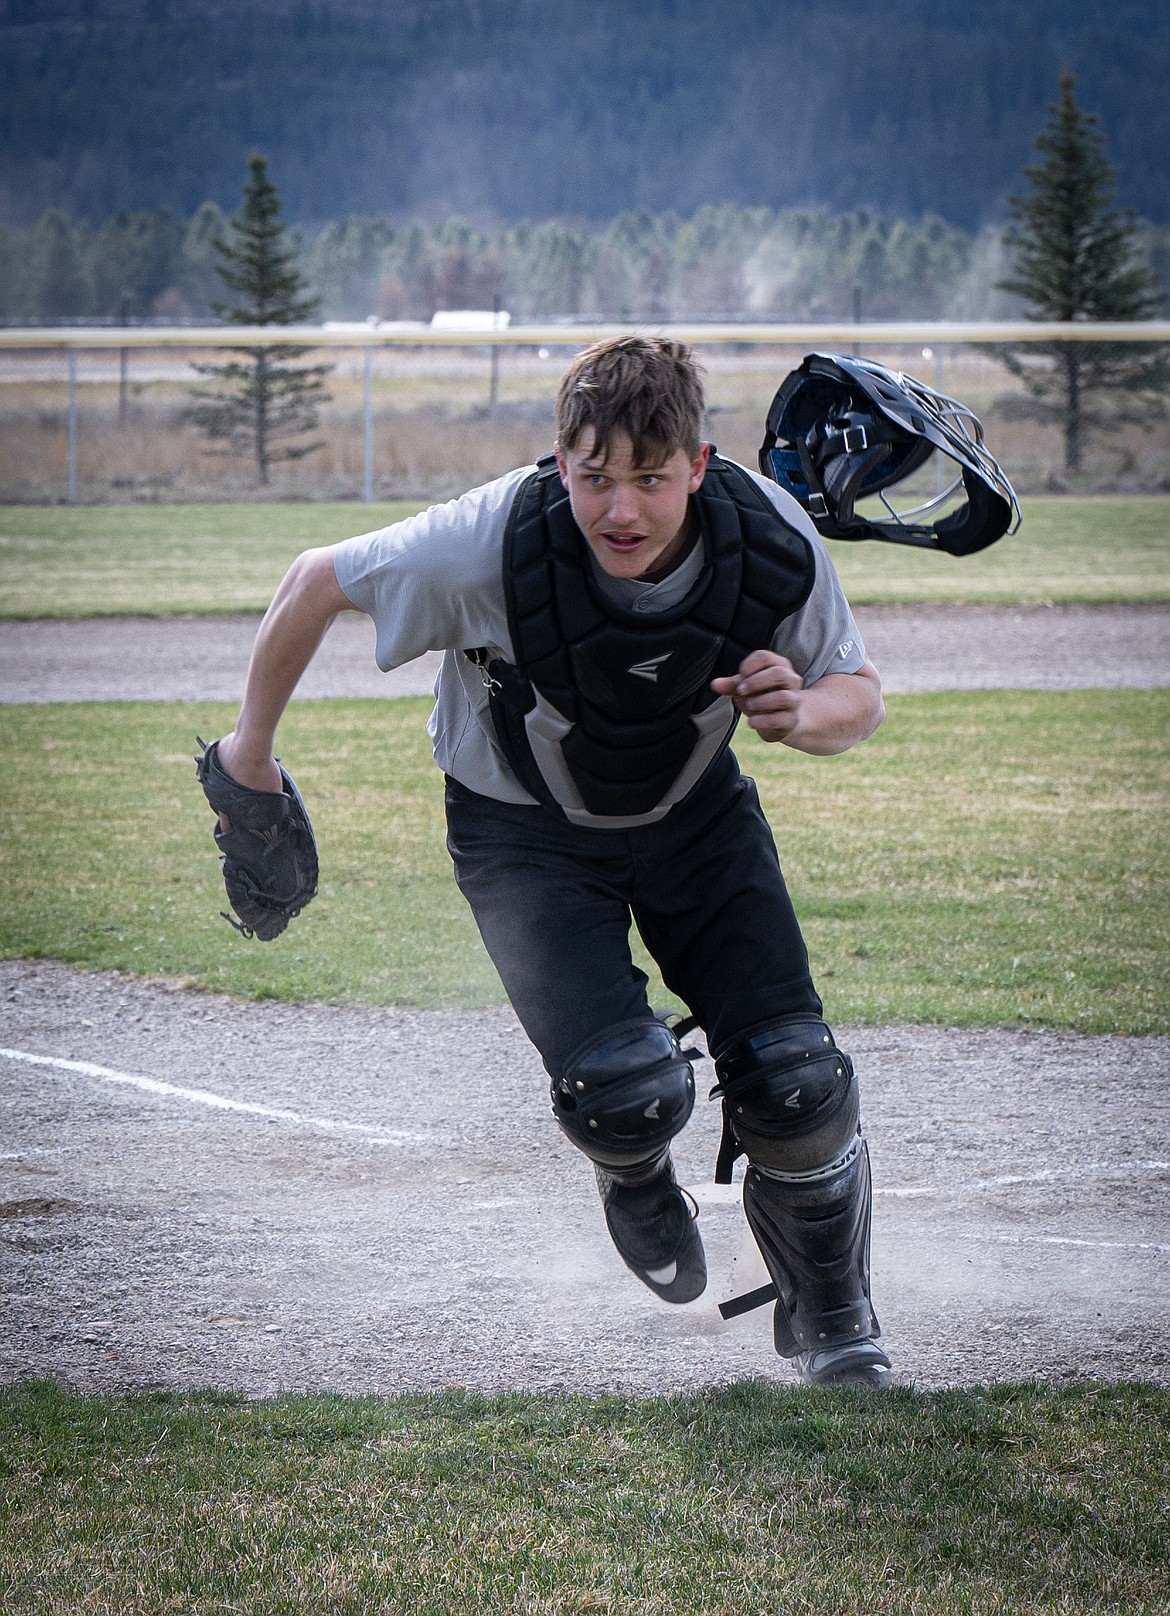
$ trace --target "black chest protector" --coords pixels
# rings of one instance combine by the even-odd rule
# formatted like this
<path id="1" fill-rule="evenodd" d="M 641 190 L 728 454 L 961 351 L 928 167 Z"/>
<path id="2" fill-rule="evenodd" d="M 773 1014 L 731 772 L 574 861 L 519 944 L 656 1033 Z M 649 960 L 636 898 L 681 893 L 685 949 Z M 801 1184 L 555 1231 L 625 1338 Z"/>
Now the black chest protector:
<path id="1" fill-rule="evenodd" d="M 696 716 L 719 699 L 710 688 L 711 679 L 734 673 L 750 650 L 769 647 L 779 624 L 808 600 L 816 570 L 811 543 L 778 514 L 774 506 L 741 469 L 712 455 L 703 483 L 694 498 L 705 553 L 702 571 L 682 601 L 665 612 L 649 614 L 623 609 L 604 596 L 594 580 L 590 554 L 551 456 L 518 489 L 505 532 L 503 573 L 515 665 L 470 650 L 489 687 L 493 720 L 504 756 L 527 791 L 546 806 L 564 810 L 536 761 L 525 720 L 539 705 L 552 708 L 569 725 L 559 744 L 569 774 L 588 815 L 630 817 L 651 813 L 667 797 L 697 746 Z M 718 756 L 735 726 L 731 720 L 721 738 Z"/>

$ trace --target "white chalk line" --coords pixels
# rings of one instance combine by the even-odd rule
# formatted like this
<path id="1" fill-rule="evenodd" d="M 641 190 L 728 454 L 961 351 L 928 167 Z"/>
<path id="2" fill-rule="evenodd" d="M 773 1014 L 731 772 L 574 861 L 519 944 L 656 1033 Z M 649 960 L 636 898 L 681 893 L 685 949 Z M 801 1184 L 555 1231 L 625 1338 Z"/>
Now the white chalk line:
<path id="1" fill-rule="evenodd" d="M 271 1107 L 256 1103 L 234 1100 L 205 1089 L 184 1087 L 139 1074 L 124 1072 L 95 1063 L 41 1055 L 0 1046 L 0 1057 L 16 1063 L 72 1073 L 112 1083 L 130 1086 L 147 1093 L 178 1099 L 217 1110 L 240 1113 L 322 1131 L 358 1134 L 375 1144 L 398 1145 L 420 1142 L 425 1136 L 416 1132 L 380 1129 L 365 1124 L 303 1114 L 291 1109 Z"/>
<path id="2" fill-rule="evenodd" d="M 1014 1245 L 1038 1245 L 1125 1251 L 1146 1251 L 1170 1256 L 1170 1244 L 1134 1241 L 1120 1241 L 1052 1236 L 1013 1235 L 978 1231 L 934 1231 L 936 1237 L 944 1239 L 948 1238 L 986 1243 L 998 1243 Z"/>
<path id="3" fill-rule="evenodd" d="M 873 1195 L 901 1198 L 944 1196 L 960 1192 L 966 1194 L 986 1192 L 1023 1185 L 1070 1180 L 1080 1183 L 1090 1178 L 1108 1177 L 1126 1179 L 1141 1179 L 1157 1173 L 1170 1171 L 1170 1160 L 1155 1159 L 1112 1163 L 1079 1163 L 1057 1169 L 1041 1169 L 1031 1173 L 1007 1175 L 941 1187 L 930 1185 L 910 1187 L 875 1186 Z"/>
<path id="4" fill-rule="evenodd" d="M 357 1134 L 375 1144 L 400 1145 L 422 1141 L 424 1134 L 403 1130 L 384 1131 L 365 1124 L 303 1114 L 287 1108 L 277 1108 L 231 1099 L 208 1090 L 183 1087 L 140 1074 L 127 1073 L 95 1063 L 41 1055 L 0 1046 L 0 1057 L 17 1063 L 73 1073 L 220 1110 L 239 1113 L 323 1131 Z M 1013 1174 L 940 1189 L 934 1186 L 875 1186 L 874 1194 L 900 1198 L 977 1192 L 1071 1177 L 1079 1178 L 1107 1176 L 1140 1177 L 1170 1169 L 1170 1161 L 1158 1159 L 1138 1162 L 1081 1164 L 1065 1169 L 1043 1169 L 1031 1174 Z M 957 1237 L 1005 1243 L 1062 1245 L 1098 1249 L 1147 1250 L 1170 1254 L 1170 1246 L 1156 1243 L 1095 1241 L 1060 1237 L 989 1235 L 973 1233 Z M 738 1204 L 742 1194 L 740 1185 L 694 1185 L 692 1192 L 700 1205 Z M 10 1152 L 0 1159 L 16 1159 L 26 1152 Z"/>

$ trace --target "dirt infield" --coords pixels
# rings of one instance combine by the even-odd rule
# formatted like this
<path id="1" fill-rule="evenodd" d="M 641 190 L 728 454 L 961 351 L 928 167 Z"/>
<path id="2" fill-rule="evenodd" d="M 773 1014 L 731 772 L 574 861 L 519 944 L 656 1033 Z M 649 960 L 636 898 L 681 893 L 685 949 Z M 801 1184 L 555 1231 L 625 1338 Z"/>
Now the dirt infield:
<path id="1" fill-rule="evenodd" d="M 250 1394 L 308 1388 L 382 1392 L 442 1386 L 664 1392 L 752 1375 L 790 1376 L 771 1350 L 767 1311 L 724 1325 L 714 1302 L 760 1282 L 735 1196 L 709 1184 L 718 1131 L 716 1107 L 701 1102 L 677 1149 L 681 1175 L 697 1194 L 713 1276 L 705 1297 L 683 1309 L 660 1303 L 627 1274 L 607 1242 L 589 1168 L 555 1131 L 540 1064 L 507 1010 L 433 1013 L 252 1004 L 37 962 L 2 965 L 0 1224 L 5 1276 L 0 1318 L 0 1379 L 48 1375 L 77 1388 L 221 1386 Z M 923 1387 L 1021 1377 L 1137 1377 L 1170 1385 L 1170 1232 L 1166 1219 L 1169 1040 L 893 1027 L 839 1029 L 859 1065 L 875 1168 L 874 1296 L 901 1379 Z"/>
<path id="2" fill-rule="evenodd" d="M 714 1303 L 763 1280 L 733 1191 L 709 1184 L 719 1130 L 715 1106 L 700 1104 L 678 1147 L 679 1172 L 698 1197 L 713 1277 L 704 1298 L 682 1309 L 660 1303 L 625 1271 L 607 1241 L 589 1170 L 551 1123 L 541 1065 L 508 1010 L 428 1013 L 243 1003 L 116 975 L 76 973 L 50 963 L 0 963 L 0 1380 L 46 1375 L 79 1389 L 218 1386 L 249 1394 L 308 1389 L 385 1392 L 446 1386 L 660 1393 L 754 1375 L 791 1376 L 772 1351 L 766 1310 L 725 1325 Z M 1034 1376 L 1170 1379 L 1170 1038 L 1094 1038 L 1038 1032 L 889 1027 L 837 1029 L 858 1063 L 875 1168 L 874 1295 L 900 1379 L 924 1387 Z M 889 689 L 1170 684 L 1170 612 L 1163 608 L 913 608 L 863 609 L 861 626 Z M 162 623 L 0 624 L 0 701 L 233 698 L 239 693 L 255 618 Z M 416 693 L 431 688 L 433 658 L 389 678 L 372 667 L 366 620 L 346 618 L 331 633 L 301 695 Z"/>

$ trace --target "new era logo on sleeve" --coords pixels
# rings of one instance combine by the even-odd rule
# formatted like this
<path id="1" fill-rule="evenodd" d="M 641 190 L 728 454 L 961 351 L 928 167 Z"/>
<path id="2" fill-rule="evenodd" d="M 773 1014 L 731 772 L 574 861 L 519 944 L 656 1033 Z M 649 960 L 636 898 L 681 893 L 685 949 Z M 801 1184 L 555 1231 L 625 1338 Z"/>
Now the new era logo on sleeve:
<path id="1" fill-rule="evenodd" d="M 848 640 L 839 644 L 837 648 L 837 654 L 842 660 L 846 659 L 854 647 L 855 642 L 852 640 Z"/>

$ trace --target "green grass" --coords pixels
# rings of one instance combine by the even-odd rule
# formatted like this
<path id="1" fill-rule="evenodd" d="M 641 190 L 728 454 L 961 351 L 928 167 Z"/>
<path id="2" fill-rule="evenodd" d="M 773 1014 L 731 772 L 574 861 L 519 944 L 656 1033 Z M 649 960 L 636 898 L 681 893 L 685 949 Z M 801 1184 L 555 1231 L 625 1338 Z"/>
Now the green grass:
<path id="1" fill-rule="evenodd" d="M 835 759 L 812 759 L 741 733 L 740 756 L 760 783 L 831 1019 L 981 1025 L 1037 1024 L 1091 1031 L 1170 1031 L 1167 776 L 1170 692 L 989 692 L 891 697 L 887 722 L 871 742 Z M 501 991 L 451 876 L 441 825 L 441 782 L 423 733 L 428 700 L 294 703 L 281 729 L 280 746 L 309 803 L 322 852 L 322 894 L 275 944 L 245 943 L 217 916 L 224 903 L 206 805 L 194 780 L 193 733 L 222 734 L 235 715 L 227 705 L 101 704 L 0 709 L 0 867 L 5 891 L 0 952 L 178 978 L 242 996 L 432 1007 L 501 1003 Z"/>
<path id="2" fill-rule="evenodd" d="M 158 615 L 264 611 L 288 565 L 302 550 L 381 527 L 421 509 L 418 502 L 386 504 L 294 504 L 56 507 L 0 506 L 0 618 L 87 617 L 134 614 Z"/>
<path id="3" fill-rule="evenodd" d="M 301 549 L 376 528 L 418 509 L 418 505 L 231 504 L 221 505 L 93 507 L 0 507 L 0 617 L 79 617 L 141 613 L 153 615 L 264 610 L 286 566 Z M 854 603 L 961 601 L 984 603 L 1170 601 L 1170 496 L 1030 498 L 1020 533 L 963 560 L 904 546 L 834 543 L 829 548 Z"/>
<path id="4" fill-rule="evenodd" d="M 227 705 L 108 704 L 0 709 L 0 863 L 8 896 L 0 922 L 0 952 L 50 956 L 91 965 L 173 976 L 243 996 L 412 1005 L 473 1005 L 500 1001 L 499 985 L 452 878 L 442 825 L 442 779 L 430 756 L 425 727 L 428 699 L 293 704 L 281 728 L 281 745 L 307 799 L 322 853 L 322 891 L 312 907 L 274 944 L 245 943 L 219 917 L 226 904 L 211 837 L 212 817 L 194 775 L 194 736 L 223 734 L 235 717 Z M 23 825 L 31 810 L 36 828 Z"/>
<path id="5" fill-rule="evenodd" d="M 880 543 L 830 543 L 830 551 L 852 604 L 940 601 L 1000 604 L 1023 602 L 1063 603 L 1170 602 L 1170 496 L 1103 496 L 1032 498 L 1023 500 L 1024 522 L 1019 532 L 972 556 L 956 559 L 935 551 Z"/>
<path id="6" fill-rule="evenodd" d="M 884 1399 L 750 1383 L 668 1400 L 446 1394 L 375 1399 L 297 1396 L 250 1404 L 216 1395 L 83 1397 L 39 1383 L 0 1392 L 0 1604 L 7 1613 L 219 1616 L 227 1612 L 402 1616 L 479 1612 L 551 1616 L 876 1616 L 1085 1616 L 1165 1613 L 1170 1477 L 1170 1393 L 1147 1386 L 1010 1386 L 926 1395 L 897 1390 Z"/>

